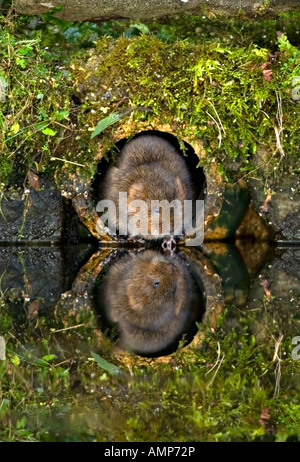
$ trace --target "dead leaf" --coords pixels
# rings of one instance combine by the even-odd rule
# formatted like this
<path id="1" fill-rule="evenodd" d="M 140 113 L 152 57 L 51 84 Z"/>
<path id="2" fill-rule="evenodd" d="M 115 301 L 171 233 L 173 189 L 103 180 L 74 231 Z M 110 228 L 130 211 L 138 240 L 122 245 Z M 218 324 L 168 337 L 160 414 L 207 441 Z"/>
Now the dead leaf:
<path id="1" fill-rule="evenodd" d="M 39 179 L 38 175 L 37 175 L 29 169 L 27 173 L 27 178 L 30 185 L 34 190 L 38 190 L 39 188 Z"/>
<path id="2" fill-rule="evenodd" d="M 40 160 L 38 164 L 38 172 L 41 172 L 43 164 L 43 155 L 42 153 Z"/>
<path id="3" fill-rule="evenodd" d="M 263 70 L 263 79 L 270 83 L 272 80 L 272 69 L 265 69 L 267 70 Z"/>
<path id="4" fill-rule="evenodd" d="M 26 290 L 26 294 L 23 290 L 24 293 L 23 294 L 24 297 L 30 297 L 30 296 L 32 292 L 32 284 L 30 283 L 28 278 L 26 274 L 25 273 L 23 277 Z"/>
<path id="5" fill-rule="evenodd" d="M 270 65 L 270 63 L 269 62 L 265 62 L 260 66 L 262 70 L 263 70 L 267 69 Z"/>
<path id="6" fill-rule="evenodd" d="M 265 426 L 270 418 L 270 410 L 268 406 L 261 411 L 261 415 L 259 421 L 260 424 L 264 426 Z"/>
<path id="7" fill-rule="evenodd" d="M 270 188 L 268 188 L 265 200 L 263 205 L 260 207 L 261 213 L 265 214 L 269 213 L 270 205 L 271 205 L 271 201 L 273 193 L 272 189 Z"/>
<path id="8" fill-rule="evenodd" d="M 39 309 L 39 301 L 40 300 L 36 299 L 35 300 L 31 302 L 28 308 L 27 312 L 27 316 L 29 320 L 33 319 L 33 318 L 37 317 Z"/>
<path id="9" fill-rule="evenodd" d="M 272 295 L 270 290 L 269 287 L 269 283 L 266 277 L 261 276 L 259 280 L 259 281 L 265 292 L 265 294 L 267 301 L 270 301 L 272 299 Z"/>

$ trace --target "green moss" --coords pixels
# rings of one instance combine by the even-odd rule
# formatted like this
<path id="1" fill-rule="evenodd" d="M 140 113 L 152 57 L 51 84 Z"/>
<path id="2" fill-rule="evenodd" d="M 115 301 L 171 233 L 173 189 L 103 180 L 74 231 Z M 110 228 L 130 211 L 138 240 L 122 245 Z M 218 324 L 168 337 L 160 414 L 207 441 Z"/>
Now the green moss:
<path id="1" fill-rule="evenodd" d="M 236 20 L 224 21 L 190 16 L 162 24 L 150 23 L 146 26 L 117 23 L 115 29 L 124 34 L 117 38 L 99 37 L 104 34 L 113 34 L 107 23 L 101 27 L 86 24 L 79 25 L 49 18 L 32 26 L 33 18 L 19 17 L 14 25 L 9 19 L 1 17 L 0 51 L 2 56 L 0 75 L 6 87 L 0 111 L 1 151 L 0 161 L 1 183 L 22 184 L 28 169 L 52 173 L 63 168 L 73 172 L 78 166 L 82 174 L 90 176 L 95 172 L 98 143 L 102 143 L 104 152 L 111 148 L 117 136 L 127 136 L 153 125 L 168 125 L 179 139 L 200 140 L 204 143 L 206 155 L 202 163 L 210 164 L 214 157 L 219 163 L 219 169 L 226 173 L 238 169 L 237 177 L 254 170 L 257 175 L 262 164 L 262 174 L 275 176 L 284 169 L 298 169 L 297 150 L 299 143 L 299 112 L 291 95 L 294 79 L 300 75 L 299 51 L 283 34 L 276 45 L 276 29 L 281 26 L 294 39 L 299 18 L 296 14 L 293 20 L 281 19 L 250 24 Z M 138 111 L 110 127 L 98 138 L 91 142 L 90 135 L 99 120 L 116 110 L 126 109 L 134 105 L 147 111 Z M 149 30 L 149 34 L 130 37 L 127 29 L 134 26 L 138 33 Z M 268 54 L 278 46 L 282 50 L 279 58 L 272 61 Z M 95 43 L 85 42 L 87 31 L 95 31 Z M 272 71 L 272 82 L 263 79 L 263 67 Z M 278 121 L 278 107 L 282 108 L 282 127 Z M 281 143 L 280 150 L 276 142 L 276 129 Z"/>
<path id="2" fill-rule="evenodd" d="M 0 68 L 0 75 L 6 87 L 2 92 L 0 115 L 0 166 L 2 187 L 8 181 L 13 185 L 22 185 L 29 167 L 36 172 L 47 171 L 52 175 L 57 165 L 51 160 L 53 156 L 59 157 L 60 149 L 64 151 L 64 162 L 67 162 L 69 157 L 74 161 L 74 157 L 80 157 L 80 142 L 76 149 L 72 150 L 77 135 L 74 129 L 74 109 L 71 98 L 73 93 L 71 72 L 64 64 L 63 53 L 54 54 L 49 52 L 46 47 L 42 47 L 41 33 L 36 32 L 34 38 L 29 39 L 17 27 L 4 17 L 0 17 L 1 24 L 0 45 L 0 51 L 2 58 Z M 64 142 L 68 138 L 68 148 Z"/>
<path id="3" fill-rule="evenodd" d="M 178 137 L 193 140 L 204 140 L 208 163 L 215 157 L 222 168 L 231 170 L 233 161 L 238 161 L 241 172 L 252 171 L 261 162 L 264 166 L 264 173 L 273 175 L 274 169 L 284 160 L 285 166 L 294 167 L 297 162 L 297 146 L 299 142 L 299 114 L 295 110 L 295 102 L 291 100 L 292 81 L 300 72 L 300 54 L 296 47 L 288 47 L 288 41 L 285 36 L 280 37 L 279 43 L 281 54 L 278 60 L 271 64 L 266 64 L 269 59 L 269 51 L 250 44 L 247 48 L 228 44 L 197 42 L 181 41 L 170 44 L 165 43 L 153 36 L 140 36 L 134 39 L 120 38 L 116 41 L 106 38 L 97 43 L 96 51 L 90 52 L 90 59 L 84 64 L 82 60 L 74 64 L 77 83 L 84 86 L 88 99 L 95 98 L 89 104 L 98 113 L 109 114 L 116 107 L 146 107 L 151 109 L 144 118 L 136 111 L 132 131 L 139 131 L 145 119 L 148 124 L 171 125 Z M 125 121 L 120 121 L 99 138 L 106 148 L 113 133 Z M 264 66 L 272 70 L 272 82 L 265 80 L 263 76 Z M 283 130 L 280 134 L 281 152 L 276 144 L 276 132 Z M 259 147 L 267 152 L 267 159 L 259 156 Z M 282 125 L 279 125 L 278 112 L 281 108 L 283 113 Z"/>
<path id="4" fill-rule="evenodd" d="M 233 330 L 230 325 L 239 312 L 233 307 L 226 310 L 222 324 L 214 333 L 202 326 L 206 338 L 201 347 L 179 349 L 169 362 L 152 359 L 142 359 L 136 356 L 116 356 L 106 339 L 98 343 L 96 332 L 85 326 L 62 331 L 47 323 L 43 318 L 34 326 L 28 322 L 23 331 L 15 335 L 14 324 L 3 326 L 2 335 L 7 339 L 7 360 L 0 362 L 0 439 L 6 441 L 107 441 L 111 442 L 132 441 L 164 441 L 175 442 L 214 441 L 269 441 L 293 439 L 299 432 L 299 373 L 297 361 L 291 359 L 291 338 L 285 337 L 281 345 L 281 368 L 280 389 L 274 398 L 277 363 L 272 361 L 278 329 L 285 329 L 281 321 L 266 324 L 269 334 L 263 339 L 256 337 L 251 331 L 256 324 L 261 325 L 260 310 L 253 311 L 240 316 L 240 327 Z M 127 375 L 118 377 L 98 367 L 91 354 L 95 350 L 108 361 L 126 371 Z"/>

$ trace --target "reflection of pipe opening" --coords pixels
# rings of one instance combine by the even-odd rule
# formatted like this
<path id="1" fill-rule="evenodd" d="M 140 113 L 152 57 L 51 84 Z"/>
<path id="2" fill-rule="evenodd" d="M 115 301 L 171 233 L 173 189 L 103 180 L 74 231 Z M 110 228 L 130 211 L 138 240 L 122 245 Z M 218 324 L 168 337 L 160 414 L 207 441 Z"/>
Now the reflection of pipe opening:
<path id="1" fill-rule="evenodd" d="M 186 148 L 184 152 L 180 149 L 180 144 L 177 138 L 172 134 L 155 130 L 141 132 L 132 139 L 136 139 L 145 134 L 163 139 L 169 142 L 177 151 L 183 160 L 189 173 L 192 185 L 193 193 L 193 202 L 197 199 L 204 199 L 205 196 L 206 180 L 202 167 L 197 168 L 199 163 L 199 159 L 195 153 L 194 149 L 188 143 L 184 142 L 183 143 Z M 124 138 L 116 143 L 113 149 L 106 154 L 106 159 L 103 158 L 99 163 L 97 169 L 97 173 L 92 184 L 93 193 L 92 194 L 93 201 L 96 206 L 99 200 L 107 199 L 104 189 L 104 182 L 109 167 L 117 162 L 119 152 L 127 143 L 128 139 Z M 160 181 L 166 185 L 171 185 L 172 183 L 166 177 L 165 184 L 164 179 L 165 177 L 163 173 L 163 180 Z M 167 199 L 167 197 L 163 197 L 163 199 Z M 153 199 L 157 199 L 154 196 Z M 179 236 L 182 233 L 178 233 Z M 111 184 L 116 184 L 112 182 Z"/>
<path id="2" fill-rule="evenodd" d="M 98 316 L 100 329 L 105 332 L 111 340 L 117 340 L 118 347 L 148 357 L 156 357 L 171 354 L 176 350 L 182 339 L 185 346 L 192 341 L 198 329 L 196 323 L 201 322 L 205 309 L 205 304 L 202 285 L 193 275 L 189 266 L 185 260 L 177 255 L 167 256 L 152 250 L 147 250 L 136 254 L 129 254 L 125 252 L 115 258 L 106 266 L 97 278 L 93 295 L 94 308 Z"/>

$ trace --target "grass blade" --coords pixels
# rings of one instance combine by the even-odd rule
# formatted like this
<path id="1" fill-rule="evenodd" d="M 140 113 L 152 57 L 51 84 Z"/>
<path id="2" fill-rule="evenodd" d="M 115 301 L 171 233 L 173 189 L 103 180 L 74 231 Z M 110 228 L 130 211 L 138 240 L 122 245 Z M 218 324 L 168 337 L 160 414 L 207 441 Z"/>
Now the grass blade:
<path id="1" fill-rule="evenodd" d="M 99 367 L 105 370 L 111 374 L 117 376 L 124 375 L 124 372 L 118 367 L 111 363 L 107 361 L 97 354 L 93 352 L 91 352 L 92 355 L 94 359 L 97 363 Z"/>
<path id="2" fill-rule="evenodd" d="M 94 131 L 91 136 L 91 138 L 93 138 L 100 134 L 101 132 L 107 128 L 120 120 L 125 114 L 121 112 L 116 112 L 109 115 L 109 116 L 101 120 L 97 125 Z"/>

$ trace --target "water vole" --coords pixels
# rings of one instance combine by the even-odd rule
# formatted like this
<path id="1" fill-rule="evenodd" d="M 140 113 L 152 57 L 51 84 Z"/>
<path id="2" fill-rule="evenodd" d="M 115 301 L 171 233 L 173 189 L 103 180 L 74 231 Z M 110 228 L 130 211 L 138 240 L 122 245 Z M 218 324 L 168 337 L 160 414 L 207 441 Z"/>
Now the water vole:
<path id="1" fill-rule="evenodd" d="M 122 224 L 119 220 L 119 192 L 126 192 L 128 204 L 135 200 L 142 200 L 148 205 L 148 233 L 140 234 L 149 239 L 158 237 L 163 235 L 161 209 L 157 208 L 151 209 L 151 201 L 156 200 L 160 201 L 166 200 L 170 203 L 174 200 L 178 199 L 183 207 L 184 200 L 192 200 L 193 192 L 191 177 L 185 162 L 180 153 L 169 141 L 156 135 L 144 134 L 133 139 L 123 147 L 120 153 L 117 166 L 110 166 L 105 176 L 102 198 L 111 200 L 116 204 L 117 210 L 116 225 L 118 229 Z M 171 208 L 170 225 L 170 234 L 174 234 L 174 214 Z M 157 214 L 157 223 L 151 222 L 151 213 Z M 135 214 L 129 211 L 128 217 L 129 219 Z"/>
<path id="2" fill-rule="evenodd" d="M 105 310 L 105 314 L 110 324 L 117 323 L 120 335 L 119 346 L 141 354 L 154 353 L 165 348 L 177 339 L 178 341 L 182 334 L 195 318 L 192 305 L 194 287 L 189 271 L 185 263 L 177 256 L 166 256 L 155 251 L 149 250 L 136 254 L 126 254 L 117 260 L 109 269 L 105 280 L 98 290 Z"/>

